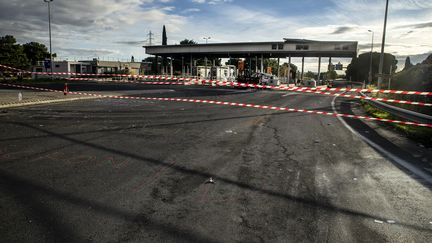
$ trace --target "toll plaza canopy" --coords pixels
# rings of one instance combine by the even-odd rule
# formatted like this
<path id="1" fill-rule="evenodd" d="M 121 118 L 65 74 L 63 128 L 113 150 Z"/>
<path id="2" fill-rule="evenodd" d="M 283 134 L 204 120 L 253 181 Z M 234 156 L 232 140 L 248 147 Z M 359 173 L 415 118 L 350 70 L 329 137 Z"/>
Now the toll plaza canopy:
<path id="1" fill-rule="evenodd" d="M 168 45 L 144 46 L 146 53 L 147 54 L 165 57 L 179 58 L 183 57 L 185 58 L 193 56 L 195 58 L 205 57 L 212 58 L 238 58 L 255 57 L 276 58 L 297 57 L 328 57 L 351 58 L 357 56 L 357 49 L 358 42 L 350 41 L 319 41 L 300 39 L 284 39 L 284 41 L 278 42 L 252 42 L 230 43 L 191 44 L 187 45 Z"/>

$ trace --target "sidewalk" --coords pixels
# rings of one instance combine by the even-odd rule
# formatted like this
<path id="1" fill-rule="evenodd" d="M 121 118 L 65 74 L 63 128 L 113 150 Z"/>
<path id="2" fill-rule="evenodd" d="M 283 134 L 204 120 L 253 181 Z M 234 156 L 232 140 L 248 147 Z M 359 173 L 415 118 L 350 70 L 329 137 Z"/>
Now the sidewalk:
<path id="1" fill-rule="evenodd" d="M 0 89 L 0 108 L 6 108 L 22 106 L 31 105 L 59 102 L 71 101 L 76 100 L 97 98 L 95 97 L 75 95 L 65 95 L 59 92 L 38 91 L 19 89 Z M 23 99 L 19 100 L 20 92 Z"/>

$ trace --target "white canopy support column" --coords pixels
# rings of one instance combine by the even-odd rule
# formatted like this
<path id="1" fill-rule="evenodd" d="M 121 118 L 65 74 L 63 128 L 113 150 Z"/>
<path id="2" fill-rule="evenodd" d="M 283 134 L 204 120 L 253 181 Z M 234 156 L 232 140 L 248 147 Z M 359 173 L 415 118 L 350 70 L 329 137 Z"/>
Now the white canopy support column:
<path id="1" fill-rule="evenodd" d="M 205 70 L 204 79 L 207 79 L 207 67 L 208 61 L 207 57 L 204 58 L 205 64 Z"/>
<path id="2" fill-rule="evenodd" d="M 173 74 L 173 59 L 171 56 L 170 61 L 170 75 L 172 78 Z"/>
<path id="3" fill-rule="evenodd" d="M 182 55 L 182 71 L 181 74 L 183 78 L 185 75 L 185 67 L 184 62 L 184 58 Z"/>
<path id="4" fill-rule="evenodd" d="M 288 85 L 290 80 L 291 65 L 291 55 L 289 55 L 288 60 L 288 75 L 287 73 L 288 81 Z"/>
<path id="5" fill-rule="evenodd" d="M 321 67 L 321 57 L 319 57 L 318 60 L 318 78 L 317 83 L 320 83 Z"/>
<path id="6" fill-rule="evenodd" d="M 279 71 L 280 73 L 280 58 L 276 59 L 278 60 L 277 75 L 279 77 L 280 76 Z"/>
<path id="7" fill-rule="evenodd" d="M 189 76 L 192 76 L 193 64 L 193 57 L 191 54 L 190 59 L 190 63 Z"/>
<path id="8" fill-rule="evenodd" d="M 301 75 L 301 79 L 303 82 L 304 74 L 304 58 L 305 58 L 303 55 L 302 60 L 302 66 Z"/>
<path id="9" fill-rule="evenodd" d="M 264 59 L 263 54 L 261 54 L 261 58 L 260 62 L 261 60 L 260 67 L 260 72 L 264 73 L 264 72 L 263 69 L 264 71 L 264 66 L 263 59 L 263 57 Z"/>

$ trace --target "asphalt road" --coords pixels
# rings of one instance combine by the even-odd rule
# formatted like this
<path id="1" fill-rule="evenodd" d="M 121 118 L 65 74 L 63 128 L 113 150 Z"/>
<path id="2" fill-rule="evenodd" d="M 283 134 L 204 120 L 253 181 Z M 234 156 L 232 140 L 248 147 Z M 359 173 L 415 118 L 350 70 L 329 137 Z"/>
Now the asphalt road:
<path id="1" fill-rule="evenodd" d="M 9 109 L 0 114 L 0 233 L 2 242 L 263 242 L 432 242 L 432 198 L 431 187 L 377 152 L 351 132 L 337 118 L 324 116 L 204 104 L 152 101 L 100 99 Z M 171 97 L 191 97 L 332 111 L 332 97 L 293 93 L 188 87 L 145 87 L 141 90 L 133 90 L 135 85 L 85 86 L 71 84 L 70 90 L 122 90 L 144 96 Z M 340 110 L 340 102 L 336 102 L 336 108 Z M 215 183 L 207 183 L 211 176 Z"/>

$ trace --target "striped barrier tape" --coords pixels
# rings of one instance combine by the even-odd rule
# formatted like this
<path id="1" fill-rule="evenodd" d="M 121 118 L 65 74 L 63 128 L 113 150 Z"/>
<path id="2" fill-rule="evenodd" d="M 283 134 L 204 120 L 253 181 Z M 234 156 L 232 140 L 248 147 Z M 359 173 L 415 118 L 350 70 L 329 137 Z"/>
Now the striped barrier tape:
<path id="1" fill-rule="evenodd" d="M 344 94 L 338 93 L 324 92 L 315 90 L 307 89 L 297 89 L 293 87 L 269 86 L 274 88 L 272 89 L 287 91 L 301 92 L 326 95 L 348 98 L 367 100 L 381 101 L 383 102 L 403 104 L 423 106 L 432 107 L 432 103 L 419 102 L 413 101 L 400 100 L 384 98 L 376 98 L 367 96 L 355 95 Z M 185 85 L 192 84 L 201 85 L 205 83 L 213 84 L 218 86 L 239 87 L 244 87 L 245 83 L 230 82 L 226 82 L 222 81 L 216 82 L 212 80 L 200 80 L 202 81 L 195 80 L 188 82 L 156 82 L 152 81 L 148 82 L 130 81 L 116 80 L 112 80 L 109 82 L 128 83 L 150 85 Z M 83 80 L 104 81 L 108 81 L 103 79 L 76 78 L 67 78 L 67 80 L 77 80 L 81 81 Z M 248 88 L 250 84 L 246 84 Z"/>
<path id="2" fill-rule="evenodd" d="M 66 80 L 71 81 L 89 81 L 87 80 L 94 81 L 110 82 L 121 83 L 127 83 L 138 84 L 157 85 L 184 85 L 189 83 L 179 82 L 158 82 L 156 81 L 142 82 L 130 80 L 108 80 L 104 79 L 88 78 L 65 78 Z"/>
<path id="3" fill-rule="evenodd" d="M 195 99 L 173 98 L 145 97 L 129 96 L 106 95 L 83 92 L 68 91 L 68 94 L 91 96 L 105 98 L 124 99 L 145 100 L 172 101 L 181 102 L 200 103 L 209 104 L 224 105 L 253 108 L 274 110 L 279 111 L 298 112 L 303 113 L 324 115 L 338 117 L 344 117 L 363 120 L 377 121 L 391 123 L 410 125 L 432 128 L 432 123 L 420 123 L 404 121 L 371 117 L 329 112 L 315 110 L 303 109 L 298 109 L 292 108 L 271 106 L 230 102 L 225 101 L 203 100 Z M 29 86 L 17 85 L 12 84 L 0 83 L 0 85 L 19 88 L 39 90 L 45 91 L 56 92 L 62 92 L 64 91 Z"/>
<path id="4" fill-rule="evenodd" d="M 23 73 L 41 75 L 66 75 L 81 76 L 85 76 L 89 77 L 94 76 L 115 77 L 126 77 L 139 78 L 150 79 L 171 80 L 178 80 L 183 78 L 171 77 L 168 76 L 144 75 L 120 74 L 97 74 L 83 73 L 63 72 L 36 72 L 28 71 L 11 67 L 0 64 L 0 67 Z"/>
<path id="5" fill-rule="evenodd" d="M 214 84 L 219 86 L 242 87 L 246 87 L 260 89 L 270 89 L 284 91 L 289 91 L 310 93 L 335 96 L 349 98 L 368 100 L 380 101 L 389 103 L 393 103 L 423 106 L 432 107 L 432 103 L 391 99 L 385 98 L 377 98 L 366 96 L 342 94 L 327 92 L 322 91 L 355 91 L 362 92 L 375 91 L 379 92 L 380 90 L 359 89 L 347 88 L 319 88 L 297 87 L 289 87 L 265 85 L 231 82 L 212 80 L 201 80 L 190 78 L 165 77 L 161 76 L 144 76 L 136 75 L 148 79 L 152 79 L 169 80 L 167 79 L 182 81 L 191 81 L 186 83 L 176 82 L 141 82 L 135 81 L 113 80 L 112 81 L 122 83 L 129 83 L 153 85 L 173 85 L 196 84 L 200 85 L 205 83 Z M 108 81 L 108 80 L 89 78 L 67 78 L 67 80 L 84 81 L 82 80 Z M 67 72 L 53 72 L 53 75 L 60 75 L 73 74 Z M 48 72 L 32 72 L 30 73 L 49 74 L 52 74 Z M 416 91 L 394 91 L 397 92 L 418 92 Z M 420 92 L 423 96 L 430 92 Z M 82 74 L 85 75 L 97 75 L 95 74 Z M 7 67 L 1 64 L 0 66 Z M 385 91 L 392 91 L 390 90 L 382 90 Z M 10 68 L 16 70 L 20 69 Z"/>
<path id="6" fill-rule="evenodd" d="M 342 92 L 360 92 L 395 94 L 408 95 L 432 96 L 432 92 L 413 91 L 391 90 L 370 89 L 348 88 L 321 88 L 299 87 L 286 87 L 267 85 L 252 84 L 240 83 L 234 82 L 240 85 L 238 87 L 245 87 L 265 89 L 286 90 L 293 91 L 310 90 L 319 91 Z M 140 75 L 118 74 L 89 74 L 66 72 L 32 72 L 14 68 L 3 65 L 0 65 L 1 67 L 25 73 L 45 75 L 59 75 L 90 76 L 122 77 L 127 77 L 147 79 L 169 80 L 176 81 L 195 81 L 200 80 L 195 78 L 173 77 L 169 76 L 149 75 Z M 211 83 L 215 83 L 224 82 L 226 81 L 212 80 L 201 80 L 202 82 Z M 235 83 L 233 82 L 226 82 L 229 83 Z"/>

